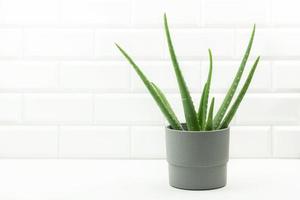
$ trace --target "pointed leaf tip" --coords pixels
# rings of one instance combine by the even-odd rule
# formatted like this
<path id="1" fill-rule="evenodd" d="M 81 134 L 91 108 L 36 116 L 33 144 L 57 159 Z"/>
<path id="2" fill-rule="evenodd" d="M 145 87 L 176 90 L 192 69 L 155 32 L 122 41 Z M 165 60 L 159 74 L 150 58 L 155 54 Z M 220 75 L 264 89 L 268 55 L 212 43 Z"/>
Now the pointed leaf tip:
<path id="1" fill-rule="evenodd" d="M 229 124 L 233 118 L 242 100 L 245 95 L 250 84 L 257 66 L 259 62 L 260 57 L 257 57 L 257 58 L 254 63 L 246 79 L 242 88 L 235 101 L 228 112 L 226 116 L 221 124 L 218 128 L 224 128 L 228 127 Z"/>
<path id="2" fill-rule="evenodd" d="M 248 59 L 252 46 L 255 34 L 255 25 L 252 31 L 251 36 L 249 41 L 245 52 L 241 63 L 233 81 L 218 111 L 217 112 L 216 116 L 214 118 L 214 128 L 220 127 L 219 126 L 222 121 L 224 116 L 227 111 L 238 86 L 239 83 Z"/>
<path id="3" fill-rule="evenodd" d="M 173 46 L 171 37 L 169 29 L 166 14 L 164 17 L 164 27 L 169 51 L 175 73 L 179 88 L 180 92 L 186 120 L 187 128 L 189 130 L 196 131 L 200 130 L 197 114 L 195 110 L 191 96 L 182 74 L 179 64 L 177 60 L 175 51 Z"/>
<path id="4" fill-rule="evenodd" d="M 178 129 L 178 130 L 182 129 L 181 125 L 174 112 L 171 107 L 166 98 L 159 88 L 149 81 L 145 75 L 137 65 L 127 53 L 120 47 L 116 44 L 120 51 L 131 65 L 137 73 L 152 96 L 158 105 L 161 111 L 167 119 L 170 124 L 174 129 Z"/>
<path id="5" fill-rule="evenodd" d="M 256 24 L 254 24 L 253 27 L 253 32 L 252 30 L 253 33 L 251 34 L 254 34 L 256 30 Z"/>

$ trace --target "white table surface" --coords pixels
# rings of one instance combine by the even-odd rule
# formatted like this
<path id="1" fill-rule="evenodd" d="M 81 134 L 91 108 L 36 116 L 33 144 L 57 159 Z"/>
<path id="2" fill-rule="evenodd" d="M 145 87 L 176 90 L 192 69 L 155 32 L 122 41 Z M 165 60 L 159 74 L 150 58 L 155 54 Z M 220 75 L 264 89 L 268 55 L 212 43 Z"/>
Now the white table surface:
<path id="1" fill-rule="evenodd" d="M 253 200 L 300 199 L 300 160 L 276 160 L 266 159 L 246 160 L 234 159 L 230 160 L 228 168 L 228 185 L 220 189 L 208 191 L 191 191 L 181 190 L 173 188 L 168 185 L 167 164 L 165 160 L 69 160 L 41 159 L 43 160 L 25 159 L 18 160 L 10 159 L 4 159 L 0 161 L 0 200 L 87 200 L 115 200 L 113 199 L 148 200 L 213 200 L 225 199 L 232 200 Z"/>

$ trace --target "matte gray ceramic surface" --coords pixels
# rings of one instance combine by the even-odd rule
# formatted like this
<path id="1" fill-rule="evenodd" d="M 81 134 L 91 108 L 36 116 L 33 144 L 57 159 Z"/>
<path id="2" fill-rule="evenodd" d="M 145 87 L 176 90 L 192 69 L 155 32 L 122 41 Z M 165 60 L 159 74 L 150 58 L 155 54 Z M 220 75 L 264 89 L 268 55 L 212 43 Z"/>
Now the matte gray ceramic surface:
<path id="1" fill-rule="evenodd" d="M 229 128 L 213 131 L 190 131 L 174 130 L 169 127 L 166 127 L 166 142 L 167 160 L 169 164 L 169 182 L 171 186 L 182 189 L 195 190 L 203 190 L 219 188 L 226 185 L 227 168 L 227 164 L 229 157 Z"/>

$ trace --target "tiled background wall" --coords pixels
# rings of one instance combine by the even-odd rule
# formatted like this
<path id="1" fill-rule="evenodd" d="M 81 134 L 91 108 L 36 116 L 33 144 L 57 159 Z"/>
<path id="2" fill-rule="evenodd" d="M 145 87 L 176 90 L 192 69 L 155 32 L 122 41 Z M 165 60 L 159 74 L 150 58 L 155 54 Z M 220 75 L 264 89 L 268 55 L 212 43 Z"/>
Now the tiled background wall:
<path id="1" fill-rule="evenodd" d="M 169 59 L 162 24 L 162 14 L 167 11 L 176 49 L 188 84 L 198 105 L 199 94 L 206 76 L 208 61 L 207 49 L 211 47 L 215 60 L 213 79 L 213 92 L 219 104 L 234 75 L 246 46 L 252 25 L 257 23 L 257 32 L 248 68 L 258 54 L 262 59 L 250 90 L 240 108 L 232 126 L 231 145 L 231 157 L 253 158 L 286 157 L 291 158 L 300 157 L 300 2 L 292 0 L 158 0 L 0 0 L 0 158 L 39 158 L 44 157 L 63 158 L 161 158 L 165 156 L 164 143 L 164 120 L 158 109 L 138 78 L 116 49 L 113 43 L 118 42 L 134 57 L 150 78 L 156 82 L 166 93 L 177 113 L 182 117 L 182 110 L 175 79 Z"/>

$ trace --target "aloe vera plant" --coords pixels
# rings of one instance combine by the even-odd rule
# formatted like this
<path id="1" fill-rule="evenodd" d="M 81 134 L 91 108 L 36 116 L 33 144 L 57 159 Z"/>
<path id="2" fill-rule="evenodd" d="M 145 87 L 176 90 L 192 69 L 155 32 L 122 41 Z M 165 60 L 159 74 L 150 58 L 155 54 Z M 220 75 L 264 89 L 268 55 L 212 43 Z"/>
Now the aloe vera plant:
<path id="1" fill-rule="evenodd" d="M 234 116 L 242 100 L 245 95 L 250 84 L 260 59 L 260 56 L 256 59 L 247 77 L 247 78 L 234 102 L 228 110 L 242 76 L 245 67 L 250 53 L 255 33 L 255 24 L 244 56 L 233 81 L 222 103 L 215 116 L 214 117 L 215 98 L 213 97 L 209 106 L 208 105 L 213 69 L 213 59 L 211 50 L 209 48 L 209 62 L 210 60 L 208 76 L 203 89 L 198 110 L 196 111 L 188 88 L 186 84 L 179 65 L 173 45 L 169 28 L 166 13 L 164 16 L 164 27 L 170 56 L 180 92 L 186 123 L 186 129 L 190 131 L 199 131 L 203 130 L 208 131 L 227 128 Z M 166 97 L 160 89 L 154 83 L 150 81 L 129 55 L 116 43 L 117 47 L 134 69 L 143 82 L 169 123 L 172 128 L 178 130 L 183 130 L 185 127 L 179 121 Z"/>

